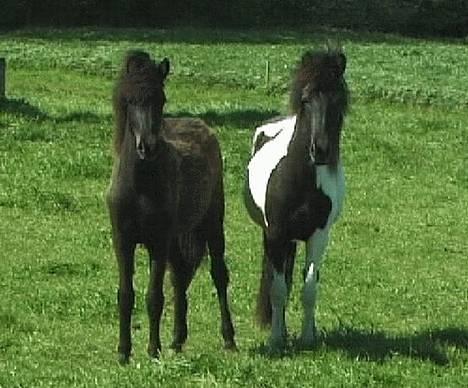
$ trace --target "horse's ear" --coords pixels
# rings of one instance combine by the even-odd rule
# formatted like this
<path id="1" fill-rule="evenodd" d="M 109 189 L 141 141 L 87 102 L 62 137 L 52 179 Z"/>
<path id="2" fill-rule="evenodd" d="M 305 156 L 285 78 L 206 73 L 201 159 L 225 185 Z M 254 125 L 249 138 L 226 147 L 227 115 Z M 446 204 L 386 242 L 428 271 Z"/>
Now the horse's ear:
<path id="1" fill-rule="evenodd" d="M 165 79 L 169 73 L 170 69 L 170 63 L 168 59 L 169 58 L 164 58 L 159 65 L 159 70 L 161 74 L 163 79 Z"/>
<path id="2" fill-rule="evenodd" d="M 337 56 L 336 57 L 336 62 L 338 69 L 338 76 L 340 77 L 344 74 L 346 67 L 346 61 L 347 63 L 346 57 L 343 50 L 343 47 L 339 41 L 336 41 L 328 40 L 326 44 L 326 49 L 329 55 Z"/>
<path id="3" fill-rule="evenodd" d="M 338 66 L 339 72 L 339 76 L 341 76 L 344 74 L 346 67 L 347 60 L 345 54 L 341 51 L 340 50 L 337 54 L 337 58 L 336 61 Z"/>

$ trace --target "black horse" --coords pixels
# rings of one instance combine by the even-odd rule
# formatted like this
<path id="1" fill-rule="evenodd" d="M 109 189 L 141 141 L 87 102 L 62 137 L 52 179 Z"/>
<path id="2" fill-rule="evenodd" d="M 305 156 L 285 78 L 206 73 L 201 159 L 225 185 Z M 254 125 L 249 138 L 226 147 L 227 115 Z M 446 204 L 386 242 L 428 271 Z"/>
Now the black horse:
<path id="1" fill-rule="evenodd" d="M 316 330 L 314 315 L 319 264 L 328 242 L 329 231 L 341 212 L 344 196 L 344 175 L 340 154 L 340 134 L 348 102 L 348 92 L 344 77 L 346 58 L 340 50 L 317 51 L 304 54 L 295 72 L 290 99 L 292 115 L 265 124 L 257 128 L 253 143 L 252 157 L 248 166 L 245 202 L 251 218 L 263 228 L 264 253 L 263 270 L 257 305 L 257 314 L 261 326 L 272 325 L 270 346 L 277 349 L 284 347 L 287 335 L 285 319 L 285 308 L 291 286 L 296 247 L 296 241 L 305 241 L 307 253 L 304 271 L 304 282 L 303 298 L 304 316 L 301 339 L 304 346 L 309 347 L 315 343 Z"/>
<path id="2" fill-rule="evenodd" d="M 134 252 L 137 244 L 143 244 L 149 253 L 150 263 L 149 283 L 146 298 L 150 332 L 148 350 L 149 356 L 158 357 L 161 350 L 160 333 L 160 322 L 164 302 L 163 281 L 167 263 L 171 270 L 175 296 L 175 314 L 173 348 L 180 351 L 187 337 L 187 304 L 186 291 L 208 247 L 211 260 L 211 275 L 216 288 L 220 306 L 222 323 L 221 328 L 226 348 L 235 349 L 234 332 L 227 298 L 228 272 L 224 259 L 225 242 L 223 225 L 224 213 L 223 167 L 219 144 L 215 136 L 202 120 L 185 118 L 163 119 L 162 114 L 165 101 L 164 81 L 169 71 L 169 61 L 165 59 L 159 63 L 155 63 L 146 52 L 131 51 L 126 56 L 114 93 L 114 110 L 116 122 L 114 137 L 115 157 L 111 182 L 106 196 L 111 219 L 114 247 L 119 269 L 118 301 L 120 321 L 119 358 L 121 362 L 127 362 L 131 353 L 131 315 L 135 297 L 133 288 Z"/>

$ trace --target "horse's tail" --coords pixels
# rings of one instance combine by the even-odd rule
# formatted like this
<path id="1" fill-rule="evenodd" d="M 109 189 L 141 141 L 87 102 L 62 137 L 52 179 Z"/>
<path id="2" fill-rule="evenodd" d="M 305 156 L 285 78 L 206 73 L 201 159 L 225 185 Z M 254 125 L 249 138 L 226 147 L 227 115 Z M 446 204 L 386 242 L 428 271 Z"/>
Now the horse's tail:
<path id="1" fill-rule="evenodd" d="M 262 271 L 259 289 L 257 299 L 256 315 L 257 321 L 261 328 L 265 328 L 271 325 L 272 315 L 272 310 L 270 297 L 270 293 L 273 275 L 273 268 L 267 257 L 266 253 L 264 253 L 262 265 Z"/>
<path id="2" fill-rule="evenodd" d="M 257 306 L 256 311 L 257 321 L 261 328 L 265 328 L 271 325 L 272 317 L 272 309 L 271 305 L 270 294 L 273 276 L 273 267 L 266 254 L 266 243 L 264 243 L 265 251 L 262 264 L 262 272 L 257 300 Z M 286 253 L 285 268 L 285 278 L 287 286 L 288 294 L 290 293 L 292 284 L 293 273 L 296 251 L 296 243 L 291 242 Z"/>

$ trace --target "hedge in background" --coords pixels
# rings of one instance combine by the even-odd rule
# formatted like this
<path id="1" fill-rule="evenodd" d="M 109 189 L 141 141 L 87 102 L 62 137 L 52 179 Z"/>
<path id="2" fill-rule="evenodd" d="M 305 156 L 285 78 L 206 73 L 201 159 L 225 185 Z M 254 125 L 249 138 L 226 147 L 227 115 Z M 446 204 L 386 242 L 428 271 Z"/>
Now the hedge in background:
<path id="1" fill-rule="evenodd" d="M 222 0 L 69 0 L 0 0 L 1 6 L 0 28 L 18 28 L 26 26 L 74 26 L 93 25 L 127 27 L 165 27 L 173 25 L 180 25 L 225 27 L 300 26 L 307 29 L 318 27 L 332 27 L 415 34 L 463 37 L 468 36 L 468 0 L 328 0 L 240 0 L 234 1 Z"/>

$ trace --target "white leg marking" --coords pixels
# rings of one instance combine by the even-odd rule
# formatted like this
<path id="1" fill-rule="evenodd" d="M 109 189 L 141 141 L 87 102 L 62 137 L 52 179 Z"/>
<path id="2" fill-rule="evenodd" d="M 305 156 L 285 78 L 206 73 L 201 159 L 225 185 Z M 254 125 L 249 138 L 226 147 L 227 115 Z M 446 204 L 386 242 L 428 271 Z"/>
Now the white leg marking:
<path id="1" fill-rule="evenodd" d="M 317 294 L 317 275 L 321 259 L 326 249 L 329 238 L 329 228 L 322 229 L 317 229 L 312 236 L 307 242 L 306 247 L 306 255 L 305 278 L 302 301 L 304 310 L 301 340 L 304 346 L 310 346 L 314 345 L 316 328 L 315 321 L 315 309 Z"/>
<path id="2" fill-rule="evenodd" d="M 280 348 L 284 346 L 286 338 L 285 310 L 287 299 L 287 288 L 284 273 L 279 273 L 274 270 L 273 273 L 273 279 L 270 293 L 270 297 L 272 308 L 272 330 L 270 340 L 270 346 L 273 348 Z"/>

